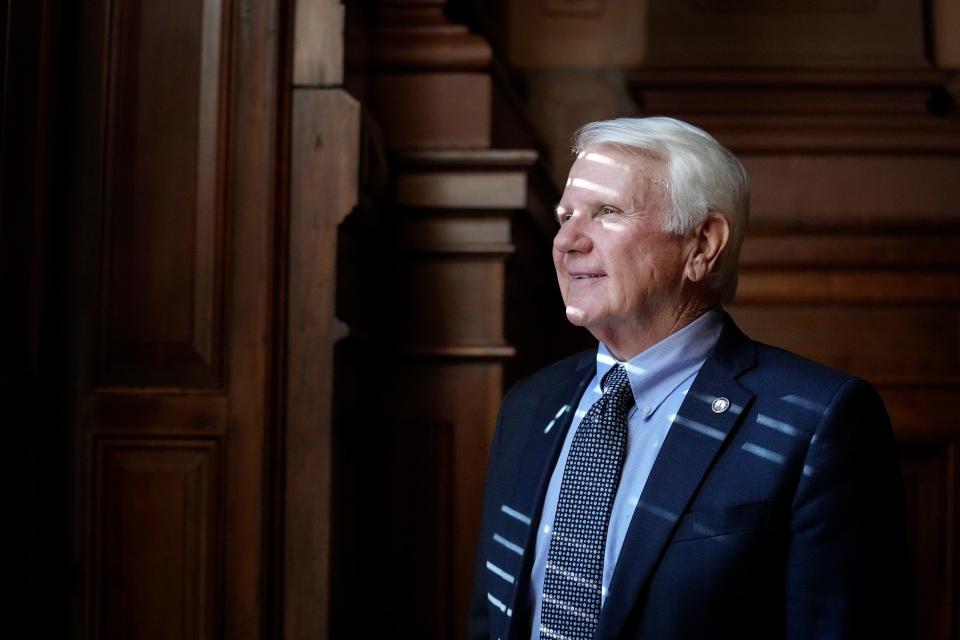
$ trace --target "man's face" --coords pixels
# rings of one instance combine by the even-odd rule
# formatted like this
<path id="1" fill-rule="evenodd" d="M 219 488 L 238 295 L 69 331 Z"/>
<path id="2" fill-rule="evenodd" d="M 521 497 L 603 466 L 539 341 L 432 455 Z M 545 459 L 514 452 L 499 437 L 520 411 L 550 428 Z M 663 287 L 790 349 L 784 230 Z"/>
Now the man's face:
<path id="1" fill-rule="evenodd" d="M 648 155 L 628 153 L 606 145 L 597 145 L 581 153 L 571 169 L 564 193 L 557 209 L 560 228 L 553 242 L 553 258 L 568 319 L 574 324 L 585 327 L 606 344 L 632 332 L 649 332 L 672 308 L 671 304 L 679 299 L 684 267 L 684 245 L 682 236 L 662 231 L 669 204 L 665 185 L 666 162 Z"/>

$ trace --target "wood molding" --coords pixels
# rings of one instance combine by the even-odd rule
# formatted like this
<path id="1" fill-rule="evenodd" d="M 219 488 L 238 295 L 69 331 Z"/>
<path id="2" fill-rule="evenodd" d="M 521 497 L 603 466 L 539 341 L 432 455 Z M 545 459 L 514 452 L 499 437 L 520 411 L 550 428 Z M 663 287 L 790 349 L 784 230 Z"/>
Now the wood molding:
<path id="1" fill-rule="evenodd" d="M 860 68 L 787 68 L 775 69 L 753 68 L 646 67 L 629 72 L 630 82 L 641 90 L 645 87 L 671 87 L 679 89 L 687 89 L 700 86 L 712 86 L 718 88 L 739 88 L 846 89 L 854 88 L 865 89 L 930 91 L 943 85 L 949 76 L 948 72 L 926 67 L 874 69 Z"/>
<path id="2" fill-rule="evenodd" d="M 876 385 L 886 405 L 896 432 L 902 438 L 920 441 L 939 441 L 955 437 L 957 426 L 955 415 L 957 399 L 960 395 L 960 375 L 955 374 L 940 380 L 931 379 L 920 381 L 904 376 L 899 380 L 871 377 L 870 381 Z"/>
<path id="3" fill-rule="evenodd" d="M 957 305 L 880 304 L 875 301 L 871 303 L 827 304 L 771 303 L 730 305 L 729 310 L 741 328 L 752 338 L 787 349 L 828 365 L 878 383 L 890 384 L 911 381 L 914 390 L 956 381 L 960 373 L 960 336 L 957 331 L 958 314 Z"/>
<path id="4" fill-rule="evenodd" d="M 429 149 L 398 152 L 391 155 L 391 163 L 399 170 L 457 170 L 461 169 L 482 170 L 482 169 L 508 171 L 513 170 L 528 170 L 537 162 L 539 155 L 535 150 L 529 149 Z"/>
<path id="5" fill-rule="evenodd" d="M 414 208 L 497 210 L 525 208 L 527 197 L 527 174 L 536 161 L 537 153 L 527 150 L 505 150 L 478 149 L 474 150 L 441 150 L 411 151 L 393 154 L 392 160 L 398 172 L 394 180 L 393 199 L 397 205 Z"/>
<path id="6" fill-rule="evenodd" d="M 225 368 L 229 406 L 227 440 L 224 454 L 227 492 L 222 583 L 224 587 L 223 637 L 247 640 L 264 637 L 268 633 L 265 617 L 265 576 L 271 569 L 265 548 L 271 519 L 266 509 L 271 497 L 265 477 L 265 447 L 276 427 L 272 417 L 274 367 L 278 357 L 267 338 L 275 329 L 274 310 L 277 208 L 276 158 L 283 146 L 278 138 L 278 98 L 283 80 L 278 58 L 285 43 L 280 39 L 281 4 L 278 0 L 233 0 L 227 24 L 231 26 L 230 70 L 229 157 L 226 202 L 229 213 L 226 297 L 229 328 L 225 333 Z"/>
<path id="7" fill-rule="evenodd" d="M 803 233 L 796 230 L 757 229 L 750 227 L 741 249 L 739 263 L 742 270 L 803 268 L 884 269 L 902 269 L 935 268 L 955 270 L 960 269 L 960 229 L 951 229 L 946 225 L 938 225 L 930 229 L 908 228 L 884 230 L 874 228 L 870 234 L 865 230 L 854 232 L 831 231 L 822 227 L 813 232 Z"/>
<path id="8" fill-rule="evenodd" d="M 956 617 L 957 586 L 960 575 L 958 564 L 958 540 L 956 534 L 958 520 L 957 503 L 957 487 L 960 482 L 957 465 L 957 452 L 958 442 L 955 436 L 937 439 L 899 438 L 907 506 L 908 529 L 911 547 L 914 551 L 912 564 L 917 586 L 915 594 L 914 611 L 924 611 L 924 616 L 915 616 L 917 638 L 953 638 L 956 634 Z"/>
<path id="9" fill-rule="evenodd" d="M 485 39 L 471 33 L 465 26 L 449 22 L 444 15 L 445 0 L 430 2 L 400 2 L 380 0 L 378 10 L 378 18 L 375 27 L 370 62 L 374 71 L 407 72 L 482 72 L 488 69 L 492 58 L 492 49 Z"/>
<path id="10" fill-rule="evenodd" d="M 97 426 L 97 434 L 146 434 L 172 436 L 225 435 L 227 429 L 228 401 L 222 394 L 215 392 L 194 392 L 187 390 L 152 389 L 150 393 L 121 387 L 112 389 L 99 389 L 91 398 L 88 406 L 89 418 Z"/>
<path id="11" fill-rule="evenodd" d="M 224 495 L 221 474 L 222 444 L 219 439 L 117 438 L 97 437 L 93 445 L 92 467 L 98 470 L 91 492 L 92 560 L 90 583 L 92 622 L 91 637 L 114 638 L 150 637 L 159 631 L 183 637 L 212 638 L 222 623 L 216 613 L 222 610 L 222 594 L 216 576 L 223 559 L 219 542 Z"/>
<path id="12" fill-rule="evenodd" d="M 469 243 L 457 243 L 427 242 L 417 241 L 419 242 L 401 243 L 397 247 L 406 254 L 411 255 L 422 254 L 420 255 L 475 257 L 487 257 L 491 259 L 499 259 L 516 252 L 513 244 L 492 242 L 486 243 L 479 242 Z"/>
<path id="13" fill-rule="evenodd" d="M 461 359 L 482 360 L 497 360 L 513 357 L 516 353 L 516 348 L 504 343 L 492 344 L 460 344 L 450 345 L 436 344 L 432 345 L 426 344 L 401 344 L 398 349 L 399 355 L 421 358 Z"/>
<path id="14" fill-rule="evenodd" d="M 631 72 L 629 79 L 635 98 L 645 113 L 674 115 L 705 128 L 734 151 L 747 152 L 862 152 L 913 151 L 925 153 L 960 153 L 960 129 L 955 118 L 944 117 L 955 106 L 949 95 L 950 74 L 928 68 L 888 69 L 785 69 L 781 70 L 759 69 L 648 68 Z"/>
<path id="15" fill-rule="evenodd" d="M 413 1 L 379 0 L 369 45 L 370 95 L 368 106 L 382 128 L 386 145 L 393 149 L 485 148 L 490 146 L 491 118 L 491 84 L 489 70 L 493 50 L 484 38 L 471 33 L 465 26 L 448 21 L 444 13 L 445 1 Z"/>
<path id="16" fill-rule="evenodd" d="M 341 0 L 295 0 L 293 23 L 294 34 L 293 41 L 292 81 L 295 86 L 334 86 L 343 83 L 344 36 L 343 32 L 344 14 L 344 6 Z"/>
<path id="17" fill-rule="evenodd" d="M 523 209 L 526 202 L 526 174 L 522 171 L 447 170 L 443 171 L 401 172 L 394 179 L 394 201 L 398 206 L 423 208 L 428 207 L 449 209 L 453 208 L 470 209 Z"/>
<path id="18" fill-rule="evenodd" d="M 112 81 L 104 87 L 105 122 L 112 123 L 103 130 L 104 205 L 100 383 L 105 384 L 171 385 L 215 387 L 221 384 L 220 340 L 223 297 L 222 262 L 226 113 L 225 53 L 231 45 L 229 32 L 225 37 L 222 1 L 130 4 L 127 0 L 117 0 L 111 4 L 107 77 Z M 191 34 L 188 42 L 173 50 L 169 45 L 182 30 Z"/>
<path id="19" fill-rule="evenodd" d="M 290 221 L 286 242 L 289 246 L 285 317 L 286 357 L 284 412 L 285 416 L 282 549 L 283 569 L 283 635 L 288 638 L 327 638 L 329 617 L 333 455 L 332 428 L 334 373 L 333 350 L 344 329 L 336 318 L 338 227 L 357 204 L 360 138 L 360 105 L 340 88 L 298 88 L 293 90 L 290 180 Z"/>
<path id="20" fill-rule="evenodd" d="M 960 274 L 956 271 L 920 271 L 886 270 L 863 268 L 851 271 L 820 269 L 792 269 L 740 270 L 736 301 L 743 304 L 854 304 L 900 305 L 913 304 L 954 307 L 960 303 Z"/>

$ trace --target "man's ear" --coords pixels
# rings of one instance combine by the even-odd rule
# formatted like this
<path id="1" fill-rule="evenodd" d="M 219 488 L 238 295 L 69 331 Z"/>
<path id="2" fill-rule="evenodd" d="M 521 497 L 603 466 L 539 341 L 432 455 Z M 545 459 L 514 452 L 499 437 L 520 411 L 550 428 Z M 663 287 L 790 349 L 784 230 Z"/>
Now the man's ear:
<path id="1" fill-rule="evenodd" d="M 686 278 L 692 282 L 704 282 L 716 271 L 717 263 L 728 242 L 730 233 L 730 225 L 725 215 L 715 211 L 710 211 L 704 219 L 692 230 L 688 239 L 690 250 L 687 259 L 684 272 Z"/>

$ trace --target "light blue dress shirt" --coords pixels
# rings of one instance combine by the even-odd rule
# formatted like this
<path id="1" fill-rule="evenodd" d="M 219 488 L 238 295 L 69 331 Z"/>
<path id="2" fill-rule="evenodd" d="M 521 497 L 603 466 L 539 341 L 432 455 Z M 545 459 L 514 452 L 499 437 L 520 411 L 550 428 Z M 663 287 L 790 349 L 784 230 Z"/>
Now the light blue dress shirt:
<path id="1" fill-rule="evenodd" d="M 636 403 L 628 416 L 627 450 L 619 486 L 614 501 L 607 533 L 602 584 L 601 603 L 605 602 L 610 583 L 629 524 L 645 484 L 669 429 L 693 381 L 719 337 L 722 327 L 722 318 L 719 309 L 713 309 L 686 326 L 624 363 Z M 618 362 L 600 342 L 597 354 L 597 371 L 580 401 L 548 485 L 537 537 L 530 585 L 530 593 L 533 616 L 531 638 L 538 640 L 545 567 L 566 459 L 576 430 L 588 410 L 603 395 L 599 384 L 606 372 Z"/>

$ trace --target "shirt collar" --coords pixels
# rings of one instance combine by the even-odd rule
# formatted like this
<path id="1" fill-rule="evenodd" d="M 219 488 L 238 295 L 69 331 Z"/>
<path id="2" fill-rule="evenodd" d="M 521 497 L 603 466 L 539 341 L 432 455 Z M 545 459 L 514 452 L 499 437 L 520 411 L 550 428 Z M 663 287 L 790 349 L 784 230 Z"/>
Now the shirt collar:
<path id="1" fill-rule="evenodd" d="M 722 315 L 719 308 L 713 308 L 685 326 L 624 363 L 616 359 L 602 342 L 598 345 L 597 358 L 597 393 L 601 393 L 599 382 L 611 367 L 620 364 L 625 365 L 639 413 L 646 419 L 651 418 L 661 404 L 686 380 L 697 373 L 718 340 L 723 326 Z"/>

